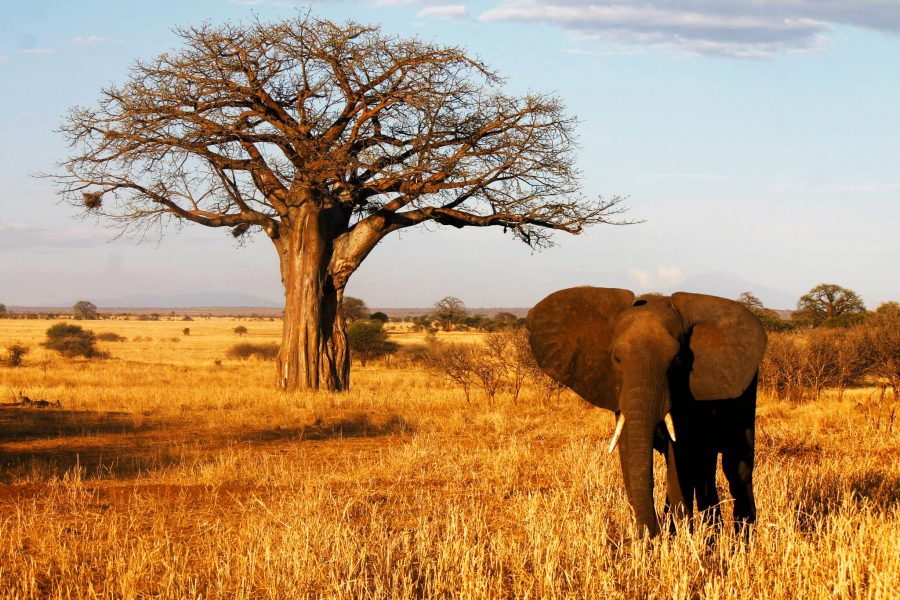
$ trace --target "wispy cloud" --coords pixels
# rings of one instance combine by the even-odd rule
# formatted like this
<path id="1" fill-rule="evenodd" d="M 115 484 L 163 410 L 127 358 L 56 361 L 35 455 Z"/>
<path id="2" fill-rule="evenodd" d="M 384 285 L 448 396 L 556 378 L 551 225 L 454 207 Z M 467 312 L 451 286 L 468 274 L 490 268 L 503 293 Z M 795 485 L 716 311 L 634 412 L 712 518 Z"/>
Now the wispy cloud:
<path id="1" fill-rule="evenodd" d="M 693 54 L 749 58 L 767 58 L 781 53 L 817 50 L 827 45 L 829 33 L 838 25 L 847 25 L 900 34 L 900 3 L 895 0 L 861 0 L 854 2 L 835 0 L 725 0 L 721 1 L 695 0 L 508 0 L 504 5 L 484 11 L 479 17 L 483 21 L 545 22 L 558 25 L 585 39 L 605 44 L 612 43 L 669 47 Z"/>
<path id="2" fill-rule="evenodd" d="M 21 49 L 20 53 L 28 55 L 48 56 L 56 53 L 55 49 L 51 48 L 43 47 L 45 48 L 29 48 Z"/>
<path id="3" fill-rule="evenodd" d="M 88 35 L 86 36 L 78 36 L 74 37 L 72 41 L 75 45 L 84 46 L 91 46 L 101 44 L 105 42 L 105 38 L 95 35 Z"/>
<path id="4" fill-rule="evenodd" d="M 424 8 L 417 13 L 417 17 L 434 17 L 443 20 L 463 19 L 470 16 L 465 5 L 440 5 L 438 6 L 431 6 Z"/>
<path id="5" fill-rule="evenodd" d="M 0 55 L 0 64 L 7 62 L 8 62 L 9 58 L 7 55 Z"/>

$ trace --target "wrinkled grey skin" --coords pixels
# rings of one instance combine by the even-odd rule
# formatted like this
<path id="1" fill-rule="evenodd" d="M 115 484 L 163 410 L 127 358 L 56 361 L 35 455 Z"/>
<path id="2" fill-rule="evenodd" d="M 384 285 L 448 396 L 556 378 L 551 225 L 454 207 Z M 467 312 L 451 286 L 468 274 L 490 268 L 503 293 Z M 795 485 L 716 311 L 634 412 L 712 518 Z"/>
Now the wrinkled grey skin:
<path id="1" fill-rule="evenodd" d="M 626 417 L 618 445 L 624 482 L 639 532 L 656 536 L 661 524 L 653 503 L 653 448 L 664 454 L 667 466 L 667 495 L 665 512 L 678 519 L 692 516 L 695 498 L 698 510 L 720 520 L 719 501 L 715 485 L 717 454 L 723 454 L 723 469 L 734 500 L 734 517 L 736 528 L 754 522 L 756 514 L 752 482 L 757 369 L 766 345 L 766 336 L 757 318 L 740 303 L 712 296 L 684 293 L 669 296 L 647 295 L 636 298 L 631 291 L 606 288 L 583 287 L 561 290 L 545 298 L 529 312 L 527 323 L 532 350 L 541 369 L 594 404 Z M 666 413 L 671 414 L 675 435 L 674 442 L 663 423 Z"/>

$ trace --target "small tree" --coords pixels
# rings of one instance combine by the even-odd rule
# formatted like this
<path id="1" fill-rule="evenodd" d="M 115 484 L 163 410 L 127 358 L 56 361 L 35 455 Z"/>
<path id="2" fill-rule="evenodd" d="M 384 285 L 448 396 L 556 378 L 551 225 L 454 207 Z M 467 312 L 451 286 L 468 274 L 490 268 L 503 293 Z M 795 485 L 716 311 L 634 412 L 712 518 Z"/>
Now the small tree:
<path id="1" fill-rule="evenodd" d="M 4 304 L 0 303 L 0 318 L 5 318 L 8 314 L 6 306 Z"/>
<path id="2" fill-rule="evenodd" d="M 827 284 L 823 283 L 813 288 L 799 299 L 796 310 L 792 318 L 804 324 L 815 326 L 848 326 L 859 322 L 865 318 L 866 309 L 861 298 L 853 291 L 834 284 Z"/>
<path id="3" fill-rule="evenodd" d="M 237 336 L 241 337 L 247 334 L 248 333 L 248 329 L 244 326 L 238 326 L 233 329 L 233 331 Z"/>
<path id="4" fill-rule="evenodd" d="M 182 332 L 184 336 L 188 336 L 190 335 L 191 331 L 189 327 L 185 327 L 182 331 Z"/>
<path id="5" fill-rule="evenodd" d="M 369 318 L 369 310 L 363 299 L 346 296 L 343 300 L 344 317 L 348 323 L 359 320 Z"/>
<path id="6" fill-rule="evenodd" d="M 748 309 L 752 310 L 757 309 L 763 309 L 764 307 L 763 303 L 756 295 L 749 291 L 745 291 L 740 294 L 737 301 L 745 305 Z"/>
<path id="7" fill-rule="evenodd" d="M 92 302 L 81 300 L 74 304 L 73 309 L 73 315 L 75 319 L 82 320 L 94 320 L 98 319 L 98 313 L 97 308 Z"/>
<path id="8" fill-rule="evenodd" d="M 70 358 L 80 356 L 88 358 L 105 358 L 107 355 L 98 351 L 95 346 L 96 337 L 93 331 L 85 330 L 79 325 L 64 323 L 59 323 L 50 327 L 46 333 L 47 339 L 42 345 L 47 348 L 58 352 L 64 356 Z"/>
<path id="9" fill-rule="evenodd" d="M 448 296 L 438 301 L 434 304 L 435 310 L 434 317 L 444 331 L 449 331 L 454 323 L 459 321 L 466 316 L 466 310 L 465 305 L 462 300 L 456 297 Z"/>
<path id="10" fill-rule="evenodd" d="M 371 319 L 379 321 L 383 323 L 387 323 L 390 320 L 387 314 L 381 311 L 377 311 L 370 316 Z"/>
<path id="11" fill-rule="evenodd" d="M 441 377 L 459 385 L 463 389 L 467 403 L 471 401 L 471 390 L 475 381 L 474 352 L 472 345 L 468 344 L 440 342 L 434 339 L 432 334 L 426 343 L 426 360 L 430 370 Z"/>
<path id="12" fill-rule="evenodd" d="M 745 291 L 738 297 L 737 301 L 745 305 L 759 320 L 766 331 L 786 331 L 794 328 L 794 324 L 782 318 L 776 311 L 766 308 L 758 297 L 751 292 Z"/>
<path id="13" fill-rule="evenodd" d="M 22 365 L 24 358 L 30 351 L 29 347 L 19 342 L 14 342 L 7 346 L 7 355 L 6 362 L 9 367 L 18 367 Z"/>
<path id="14" fill-rule="evenodd" d="M 392 354 L 397 351 L 397 344 L 388 340 L 388 335 L 383 329 L 383 322 L 376 320 L 357 320 L 352 323 L 348 329 L 348 343 L 352 354 L 358 358 L 364 368 L 368 361 Z"/>

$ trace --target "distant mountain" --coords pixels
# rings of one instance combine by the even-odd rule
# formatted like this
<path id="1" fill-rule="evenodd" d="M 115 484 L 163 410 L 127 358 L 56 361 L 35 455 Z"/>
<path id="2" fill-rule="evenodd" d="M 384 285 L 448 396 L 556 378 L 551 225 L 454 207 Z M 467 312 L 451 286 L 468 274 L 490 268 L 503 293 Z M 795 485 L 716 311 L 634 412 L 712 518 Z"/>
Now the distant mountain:
<path id="1" fill-rule="evenodd" d="M 90 299 L 97 307 L 134 308 L 178 308 L 201 307 L 263 307 L 280 308 L 284 304 L 269 299 L 242 293 L 230 292 L 201 292 L 197 293 L 164 295 L 150 294 L 136 294 L 117 298 L 99 299 Z M 66 303 L 61 303 L 53 306 L 72 306 L 74 301 Z"/>
<path id="2" fill-rule="evenodd" d="M 736 299 L 743 292 L 747 291 L 751 292 L 759 298 L 767 308 L 789 310 L 795 306 L 799 297 L 786 292 L 746 280 L 726 272 L 716 271 L 702 274 L 686 280 L 666 292 L 683 291 L 714 295 L 732 299 Z"/>

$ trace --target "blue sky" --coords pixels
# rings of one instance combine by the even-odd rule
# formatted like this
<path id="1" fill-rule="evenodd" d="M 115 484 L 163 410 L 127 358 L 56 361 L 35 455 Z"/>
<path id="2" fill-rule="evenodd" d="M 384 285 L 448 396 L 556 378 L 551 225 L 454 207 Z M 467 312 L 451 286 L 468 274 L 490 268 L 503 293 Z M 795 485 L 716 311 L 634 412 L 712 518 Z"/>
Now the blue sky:
<path id="1" fill-rule="evenodd" d="M 169 230 L 162 239 L 114 239 L 116 232 L 95 222 L 74 220 L 75 210 L 57 203 L 52 182 L 29 175 L 50 170 L 67 151 L 56 129 L 68 106 L 94 103 L 102 86 L 122 81 L 131 63 L 177 46 L 171 26 L 247 18 L 254 12 L 264 18 L 292 17 L 307 9 L 322 17 L 382 24 L 386 32 L 467 48 L 506 77 L 508 92 L 553 91 L 579 119 L 580 162 L 585 195 L 629 195 L 630 216 L 646 223 L 627 227 L 595 226 L 579 236 L 557 235 L 557 247 L 536 253 L 497 230 L 449 230 L 437 226 L 388 238 L 374 251 L 350 282 L 349 292 L 375 306 L 426 306 L 445 295 L 457 295 L 470 306 L 528 306 L 561 286 L 588 284 L 648 291 L 681 289 L 711 293 L 746 285 L 775 308 L 789 308 L 800 294 L 822 281 L 856 289 L 870 307 L 900 296 L 900 3 L 884 1 L 834 2 L 827 0 L 716 2 L 704 0 L 634 2 L 503 0 L 453 4 L 407 0 L 336 1 L 307 5 L 289 2 L 207 0 L 202 2 L 0 2 L 0 234 L 0 302 L 10 305 L 121 297 L 139 293 L 241 292 L 275 300 L 282 296 L 275 252 L 264 236 L 240 248 L 222 231 L 193 226 Z"/>

